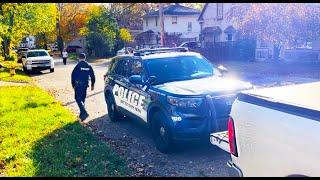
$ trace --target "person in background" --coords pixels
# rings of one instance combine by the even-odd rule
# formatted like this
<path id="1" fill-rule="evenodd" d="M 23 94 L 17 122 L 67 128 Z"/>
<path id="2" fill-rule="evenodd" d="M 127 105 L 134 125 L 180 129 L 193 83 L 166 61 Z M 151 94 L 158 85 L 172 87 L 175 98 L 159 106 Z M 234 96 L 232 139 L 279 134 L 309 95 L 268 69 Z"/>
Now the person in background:
<path id="1" fill-rule="evenodd" d="M 75 99 L 79 107 L 80 111 L 79 119 L 80 118 L 83 122 L 89 115 L 86 110 L 84 105 L 87 92 L 87 88 L 89 87 L 89 76 L 91 80 L 91 88 L 92 92 L 94 90 L 95 78 L 94 72 L 91 66 L 87 63 L 86 59 L 86 55 L 84 53 L 80 53 L 82 54 L 79 54 L 79 61 L 78 63 L 73 70 L 71 76 L 71 82 L 75 92 Z"/>
<path id="2" fill-rule="evenodd" d="M 65 48 L 62 53 L 63 60 L 63 64 L 66 65 L 66 62 L 68 57 L 68 53 Z"/>

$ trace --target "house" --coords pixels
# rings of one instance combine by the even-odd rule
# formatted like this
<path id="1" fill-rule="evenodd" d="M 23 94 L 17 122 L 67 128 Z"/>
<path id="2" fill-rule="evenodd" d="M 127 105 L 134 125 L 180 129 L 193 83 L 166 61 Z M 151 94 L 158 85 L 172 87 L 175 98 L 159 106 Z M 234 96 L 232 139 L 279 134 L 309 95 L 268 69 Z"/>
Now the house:
<path id="1" fill-rule="evenodd" d="M 22 39 L 22 41 L 19 45 L 19 47 L 24 47 L 29 48 L 31 49 L 36 47 L 35 45 L 35 41 L 36 41 L 35 37 L 30 35 L 31 36 L 28 36 Z"/>
<path id="2" fill-rule="evenodd" d="M 199 16 L 198 20 L 200 27 L 200 40 L 202 48 L 209 48 L 215 46 L 226 44 L 235 44 L 240 39 L 236 29 L 233 22 L 226 17 L 229 10 L 237 4 L 235 3 L 206 3 Z M 255 48 L 255 60 L 263 60 L 272 59 L 274 56 L 274 48 L 272 43 L 266 42 L 261 40 L 257 37 Z"/>
<path id="3" fill-rule="evenodd" d="M 85 37 L 79 37 L 67 43 L 66 44 L 67 52 L 70 48 L 71 51 L 76 51 L 74 52 L 81 53 L 86 52 L 86 41 Z"/>
<path id="4" fill-rule="evenodd" d="M 165 35 L 165 42 L 167 45 L 170 44 L 169 37 L 173 38 L 176 37 L 173 41 L 177 44 L 187 41 L 196 41 L 199 39 L 200 27 L 197 21 L 199 14 L 200 16 L 200 11 L 195 9 L 183 6 L 178 3 L 173 4 L 163 8 L 164 27 Z M 147 47 L 160 45 L 160 27 L 159 10 L 153 11 L 147 14 L 143 17 L 143 32 L 137 36 L 135 40 L 139 42 L 138 44 L 144 47 Z"/>

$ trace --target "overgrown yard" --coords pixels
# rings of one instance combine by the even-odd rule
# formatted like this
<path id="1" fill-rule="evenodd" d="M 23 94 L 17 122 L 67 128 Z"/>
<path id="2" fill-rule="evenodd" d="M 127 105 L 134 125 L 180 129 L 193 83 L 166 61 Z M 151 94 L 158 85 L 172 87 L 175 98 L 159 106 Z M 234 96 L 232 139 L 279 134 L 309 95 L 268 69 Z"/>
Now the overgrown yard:
<path id="1" fill-rule="evenodd" d="M 125 162 L 112 152 L 105 142 L 101 141 L 86 128 L 79 124 L 75 116 L 46 92 L 38 87 L 30 86 L 23 86 L 13 87 L 5 86 L 0 88 L 0 169 L 0 173 L 9 176 L 126 176 L 129 172 Z"/>
<path id="2" fill-rule="evenodd" d="M 16 70 L 16 74 L 17 75 L 11 76 L 8 68 L 0 68 L 0 81 L 15 82 L 28 82 L 32 81 L 32 78 L 27 75 L 23 72 L 21 67 L 17 69 Z"/>

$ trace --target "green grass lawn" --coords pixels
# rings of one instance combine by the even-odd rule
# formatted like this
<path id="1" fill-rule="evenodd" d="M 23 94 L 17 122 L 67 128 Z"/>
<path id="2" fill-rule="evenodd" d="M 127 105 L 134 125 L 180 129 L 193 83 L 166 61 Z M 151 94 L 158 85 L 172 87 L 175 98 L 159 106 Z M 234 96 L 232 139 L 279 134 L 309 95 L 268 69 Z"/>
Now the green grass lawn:
<path id="1" fill-rule="evenodd" d="M 126 176 L 130 171 L 123 160 L 113 153 L 105 142 L 101 141 L 86 128 L 79 124 L 76 117 L 46 92 L 38 87 L 30 86 L 25 86 L 11 87 L 5 86 L 0 88 L 0 170 L 0 174 L 4 174 L 7 176 Z"/>
<path id="2" fill-rule="evenodd" d="M 5 68 L 0 68 L 0 81 L 15 82 L 31 82 L 32 80 L 32 78 L 25 74 L 20 66 L 17 70 L 16 68 L 16 75 L 12 76 L 10 74 L 9 69 Z"/>
<path id="3" fill-rule="evenodd" d="M 78 56 L 78 54 L 76 53 L 69 53 L 68 55 L 68 59 L 73 60 L 77 60 Z"/>

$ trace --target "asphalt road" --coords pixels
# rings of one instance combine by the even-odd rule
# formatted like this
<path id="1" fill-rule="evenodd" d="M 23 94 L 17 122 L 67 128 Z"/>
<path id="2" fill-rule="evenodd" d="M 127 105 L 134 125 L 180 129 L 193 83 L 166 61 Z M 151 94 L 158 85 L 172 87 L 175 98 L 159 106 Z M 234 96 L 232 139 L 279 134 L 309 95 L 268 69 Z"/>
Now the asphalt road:
<path id="1" fill-rule="evenodd" d="M 132 176 L 223 176 L 232 176 L 236 175 L 226 164 L 230 158 L 229 154 L 215 147 L 207 142 L 197 142 L 180 144 L 178 151 L 172 154 L 162 154 L 156 149 L 151 137 L 151 132 L 143 123 L 134 121 L 131 119 L 126 119 L 112 124 L 107 117 L 106 106 L 103 91 L 104 88 L 103 75 L 107 70 L 108 62 L 91 63 L 94 70 L 96 78 L 95 91 L 88 90 L 86 102 L 86 108 L 90 116 L 86 121 L 88 122 L 87 128 L 104 140 L 115 150 L 115 152 L 125 159 L 131 168 L 134 170 Z M 47 90 L 59 100 L 65 106 L 75 113 L 79 113 L 77 105 L 74 100 L 74 93 L 71 84 L 71 73 L 76 62 L 69 62 L 64 66 L 61 59 L 56 59 L 55 73 L 50 73 L 46 71 L 30 75 L 36 80 L 39 85 Z"/>

